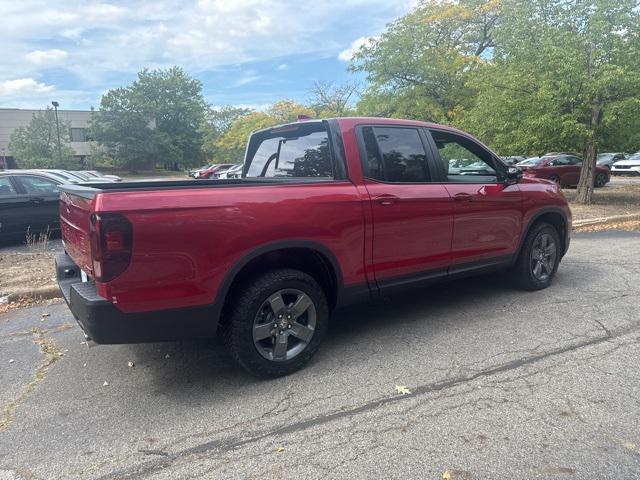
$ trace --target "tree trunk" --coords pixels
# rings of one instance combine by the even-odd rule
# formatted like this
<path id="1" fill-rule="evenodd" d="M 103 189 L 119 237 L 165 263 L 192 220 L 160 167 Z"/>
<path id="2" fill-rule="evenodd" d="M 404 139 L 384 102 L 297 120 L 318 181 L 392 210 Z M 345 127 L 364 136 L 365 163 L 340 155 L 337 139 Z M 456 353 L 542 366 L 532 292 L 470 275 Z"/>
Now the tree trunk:
<path id="1" fill-rule="evenodd" d="M 592 108 L 592 115 L 590 124 L 591 132 L 587 139 L 583 153 L 583 161 L 580 178 L 577 188 L 576 197 L 576 202 L 587 205 L 591 204 L 595 180 L 597 156 L 598 151 L 596 138 L 597 136 L 597 130 L 602 120 L 602 110 L 601 106 L 597 105 Z"/>

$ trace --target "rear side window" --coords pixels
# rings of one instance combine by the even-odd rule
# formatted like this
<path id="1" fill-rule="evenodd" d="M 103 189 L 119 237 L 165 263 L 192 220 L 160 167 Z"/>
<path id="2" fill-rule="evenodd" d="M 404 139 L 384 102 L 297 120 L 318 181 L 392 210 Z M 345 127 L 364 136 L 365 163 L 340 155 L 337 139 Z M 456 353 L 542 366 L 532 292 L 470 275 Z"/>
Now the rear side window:
<path id="1" fill-rule="evenodd" d="M 28 194 L 49 194 L 58 192 L 58 184 L 52 180 L 41 177 L 33 176 L 17 176 L 16 179 Z"/>
<path id="2" fill-rule="evenodd" d="M 333 178 L 332 160 L 328 134 L 324 124 L 292 125 L 257 133 L 251 138 L 246 161 L 248 165 L 246 177 L 265 177 L 269 178 L 280 177 Z"/>
<path id="3" fill-rule="evenodd" d="M 0 197 L 4 196 L 8 196 L 15 195 L 16 193 L 14 188 L 9 178 L 7 177 L 0 177 Z"/>
<path id="4" fill-rule="evenodd" d="M 416 183 L 427 182 L 431 181 L 428 169 L 425 150 L 418 129 L 412 128 L 384 127 L 363 127 L 362 133 L 366 156 L 366 163 L 367 177 L 393 183 Z"/>

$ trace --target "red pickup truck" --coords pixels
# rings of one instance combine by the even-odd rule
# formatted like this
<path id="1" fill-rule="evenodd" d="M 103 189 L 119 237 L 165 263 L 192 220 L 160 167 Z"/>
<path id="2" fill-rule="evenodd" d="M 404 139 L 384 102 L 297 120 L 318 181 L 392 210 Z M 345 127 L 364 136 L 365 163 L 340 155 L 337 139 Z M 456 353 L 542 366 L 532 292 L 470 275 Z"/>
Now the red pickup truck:
<path id="1" fill-rule="evenodd" d="M 518 169 L 507 166 L 483 144 L 459 130 L 424 122 L 379 118 L 344 118 L 295 122 L 255 132 L 250 137 L 240 180 L 141 182 L 61 186 L 60 213 L 65 252 L 56 258 L 58 280 L 62 293 L 88 339 L 105 344 L 208 338 L 220 333 L 236 361 L 254 375 L 270 377 L 288 374 L 306 365 L 321 343 L 332 310 L 347 304 L 365 301 L 401 289 L 493 270 L 508 269 L 521 287 L 531 290 L 548 287 L 570 242 L 571 214 L 560 188 L 552 181 L 523 177 Z M 487 167 L 464 172 L 449 166 L 461 163 L 485 163 Z"/>

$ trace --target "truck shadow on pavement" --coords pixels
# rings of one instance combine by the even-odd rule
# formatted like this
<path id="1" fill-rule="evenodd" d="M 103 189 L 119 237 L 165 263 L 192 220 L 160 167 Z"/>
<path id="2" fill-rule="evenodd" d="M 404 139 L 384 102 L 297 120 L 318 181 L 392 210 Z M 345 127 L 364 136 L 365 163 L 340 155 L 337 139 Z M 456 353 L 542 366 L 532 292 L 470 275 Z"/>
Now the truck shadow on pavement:
<path id="1" fill-rule="evenodd" d="M 391 298 L 383 298 L 339 310 L 333 314 L 328 332 L 318 353 L 305 369 L 277 381 L 296 382 L 309 375 L 319 376 L 334 374 L 345 357 L 366 363 L 368 356 L 384 350 L 402 350 L 413 342 L 426 342 L 438 335 L 449 335 L 448 330 L 471 328 L 474 323 L 492 316 L 494 309 L 513 310 L 527 305 L 531 308 L 553 297 L 570 295 L 577 279 L 570 266 L 559 271 L 554 284 L 547 290 L 535 292 L 523 292 L 511 287 L 503 274 L 496 274 L 453 281 L 403 293 Z M 196 390 L 203 394 L 216 390 L 265 383 L 245 373 L 229 356 L 219 339 L 208 342 L 184 342 L 113 347 L 127 350 L 127 354 L 148 366 L 154 378 L 153 386 L 166 394 L 172 391 L 179 397 L 185 395 L 185 387 L 192 396 Z M 598 265 L 580 265 L 580 287 L 589 289 L 589 283 L 597 283 Z"/>

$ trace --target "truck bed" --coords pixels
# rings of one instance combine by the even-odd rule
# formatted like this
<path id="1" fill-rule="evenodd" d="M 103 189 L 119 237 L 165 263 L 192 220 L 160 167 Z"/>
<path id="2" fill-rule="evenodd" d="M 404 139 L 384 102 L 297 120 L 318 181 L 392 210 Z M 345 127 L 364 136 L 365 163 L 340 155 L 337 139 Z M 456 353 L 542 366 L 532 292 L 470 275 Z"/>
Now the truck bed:
<path id="1" fill-rule="evenodd" d="M 269 184 L 298 184 L 321 183 L 330 180 L 321 178 L 293 178 L 282 177 L 278 178 L 265 178 L 210 180 L 179 180 L 157 181 L 119 182 L 66 184 L 58 186 L 60 191 L 75 195 L 80 197 L 89 199 L 100 193 L 139 191 L 172 190 L 181 189 L 197 189 L 205 187 L 218 188 L 223 188 L 245 186 L 245 187 Z"/>

